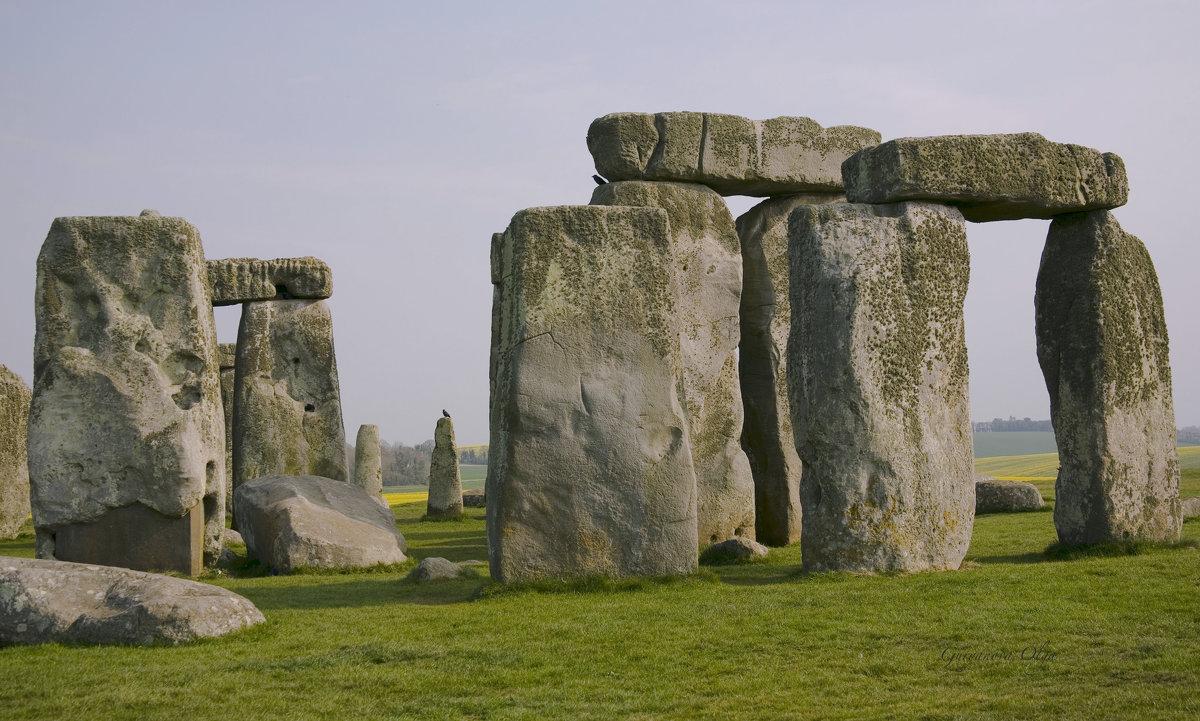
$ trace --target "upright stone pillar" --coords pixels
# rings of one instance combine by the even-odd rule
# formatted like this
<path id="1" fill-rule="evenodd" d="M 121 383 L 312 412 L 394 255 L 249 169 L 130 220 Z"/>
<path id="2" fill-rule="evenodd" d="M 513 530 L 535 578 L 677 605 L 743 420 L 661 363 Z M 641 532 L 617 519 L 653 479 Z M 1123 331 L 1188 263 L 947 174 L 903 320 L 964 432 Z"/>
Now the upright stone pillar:
<path id="1" fill-rule="evenodd" d="M 353 478 L 355 484 L 372 496 L 383 502 L 382 491 L 383 486 L 382 477 L 380 435 L 378 426 L 371 424 L 362 424 L 359 429 L 356 438 L 354 471 Z"/>
<path id="2" fill-rule="evenodd" d="M 218 351 L 222 406 L 224 414 L 226 458 L 226 466 L 231 476 L 233 467 L 232 458 L 233 432 L 232 425 L 233 413 L 236 355 L 236 343 L 219 344 Z M 227 514 L 232 514 L 233 508 L 233 483 L 229 481 L 226 485 L 226 508 Z"/>
<path id="3" fill-rule="evenodd" d="M 35 375 L 29 425 L 29 464 L 39 556 L 62 560 L 196 574 L 201 568 L 203 551 L 216 558 L 224 529 L 225 452 L 215 325 L 200 236 L 188 222 L 148 211 L 140 217 L 77 217 L 55 219 L 39 256 L 36 301 Z"/>
<path id="4" fill-rule="evenodd" d="M 734 222 L 722 197 L 703 185 L 670 182 L 624 181 L 597 186 L 591 204 L 663 208 L 667 213 L 671 231 L 670 255 L 680 334 L 683 404 L 689 426 L 692 458 L 697 478 L 698 512 L 698 537 L 702 543 L 714 543 L 737 536 L 755 538 L 754 484 L 750 466 L 740 442 L 743 420 L 742 395 L 738 380 L 739 307 L 742 283 L 742 264 Z"/>
<path id="5" fill-rule="evenodd" d="M 844 196 L 829 194 L 797 194 L 765 199 L 736 220 L 743 265 L 743 281 L 740 308 L 739 378 L 745 417 L 741 442 L 748 458 L 754 481 L 756 540 L 770 546 L 786 546 L 801 539 L 802 515 L 799 493 L 802 466 L 795 445 L 788 403 L 786 354 L 791 315 L 789 294 L 788 216 L 797 206 L 842 201 Z"/>
<path id="6" fill-rule="evenodd" d="M 1060 459 L 1053 514 L 1060 541 L 1066 544 L 1090 544 L 1126 540 L 1177 541 L 1180 531 L 1179 475 L 1168 339 L 1156 270 L 1141 240 L 1125 232 L 1107 210 L 1060 215 L 1051 224 L 1039 271 L 1035 300 L 1038 355 L 1051 401 L 1051 413 Z"/>
<path id="7" fill-rule="evenodd" d="M 436 424 L 430 471 L 427 510 L 427 517 L 434 519 L 460 518 L 463 511 L 461 475 L 452 419 L 448 415 L 438 419 Z"/>
<path id="8" fill-rule="evenodd" d="M 697 565 L 696 477 L 692 465 L 686 418 L 678 393 L 682 377 L 667 212 L 657 208 L 567 206 L 529 209 L 517 213 L 496 246 L 495 373 L 486 496 L 491 577 L 506 582 L 581 576 L 657 576 L 691 572 Z"/>
<path id="9" fill-rule="evenodd" d="M 237 343 L 233 456 L 235 488 L 243 482 L 270 475 L 300 476 L 308 474 L 346 482 L 345 439 L 331 317 L 327 304 L 320 300 L 277 300 L 245 303 Z"/>
<path id="10" fill-rule="evenodd" d="M 4 366 L 0 364 L 0 539 L 15 538 L 30 512 L 30 487 L 27 460 L 27 428 L 31 391 L 19 377 Z"/>
<path id="11" fill-rule="evenodd" d="M 922 203 L 871 205 L 839 203 L 797 207 L 790 216 L 792 321 L 788 368 L 794 429 L 802 468 L 803 562 L 809 570 L 906 571 L 958 568 L 969 544 L 975 506 L 967 366 L 962 309 L 970 270 L 963 216 L 951 207 Z"/>

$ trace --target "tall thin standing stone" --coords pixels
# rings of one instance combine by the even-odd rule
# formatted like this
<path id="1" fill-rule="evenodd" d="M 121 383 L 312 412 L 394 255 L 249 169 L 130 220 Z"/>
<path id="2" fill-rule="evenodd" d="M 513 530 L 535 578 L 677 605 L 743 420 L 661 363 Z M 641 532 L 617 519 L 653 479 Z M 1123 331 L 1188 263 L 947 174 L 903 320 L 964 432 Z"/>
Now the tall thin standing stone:
<path id="1" fill-rule="evenodd" d="M 809 570 L 908 571 L 958 568 L 966 552 L 973 524 L 975 499 L 963 307 L 970 269 L 963 216 L 955 208 L 923 203 L 872 205 L 838 203 L 797 207 L 790 216 L 792 329 L 789 340 L 789 386 L 797 447 L 802 460 L 803 562 Z"/>
<path id="2" fill-rule="evenodd" d="M 378 426 L 371 424 L 362 424 L 359 429 L 356 437 L 354 470 L 353 479 L 354 483 L 369 494 L 382 500 L 382 473 L 380 435 Z"/>
<path id="3" fill-rule="evenodd" d="M 755 538 L 754 480 L 742 443 L 743 405 L 738 376 L 739 306 L 742 287 L 742 265 L 736 228 L 723 198 L 703 184 L 621 180 L 596 187 L 591 202 L 595 205 L 658 207 L 667 212 L 671 233 L 670 254 L 679 325 L 682 369 L 682 398 L 688 421 L 692 458 L 696 472 L 698 505 L 698 538 L 705 543 L 715 543 L 737 536 Z"/>
<path id="4" fill-rule="evenodd" d="M 236 357 L 236 343 L 226 343 L 218 346 L 221 391 L 225 425 L 226 466 L 231 479 L 233 464 L 232 460 L 233 432 L 232 424 L 233 414 Z M 226 482 L 226 504 L 227 514 L 231 514 L 233 507 L 233 482 Z"/>
<path id="5" fill-rule="evenodd" d="M 220 551 L 225 517 L 225 449 L 215 323 L 200 235 L 187 221 L 147 212 L 140 217 L 80 217 L 55 219 L 38 258 L 34 383 L 29 426 L 29 463 L 33 508 L 39 555 L 65 560 L 194 574 Z"/>
<path id="6" fill-rule="evenodd" d="M 437 420 L 430 469 L 427 516 L 436 519 L 457 518 L 461 516 L 463 511 L 461 479 L 458 456 L 452 420 L 448 415 Z"/>
<path id="7" fill-rule="evenodd" d="M 344 430 L 331 315 L 327 304 L 321 300 L 278 300 L 245 303 L 238 336 L 234 410 L 234 485 L 260 477 L 275 475 L 311 475 L 343 481 L 347 480 Z"/>
<path id="8" fill-rule="evenodd" d="M 796 450 L 789 409 L 787 382 L 787 341 L 790 328 L 788 217 L 797 206 L 843 201 L 845 197 L 833 194 L 799 194 L 765 199 L 736 220 L 743 264 L 743 281 L 740 308 L 739 376 L 745 419 L 741 438 L 754 478 L 756 540 L 771 546 L 785 546 L 801 539 L 802 513 L 799 493 L 802 465 Z"/>
<path id="9" fill-rule="evenodd" d="M 31 391 L 19 377 L 4 366 L 0 364 L 0 539 L 14 538 L 30 513 L 30 488 L 27 459 L 27 428 Z"/>
<path id="10" fill-rule="evenodd" d="M 1157 274 L 1146 248 L 1137 237 L 1125 232 L 1107 210 L 1061 215 L 1051 223 L 1039 270 L 1035 300 L 1038 355 L 1051 400 L 1051 413 L 1060 459 L 1053 516 L 1061 543 L 1086 544 L 1139 539 L 1158 541 L 1177 541 L 1181 527 L 1178 463 L 1168 338 Z"/>

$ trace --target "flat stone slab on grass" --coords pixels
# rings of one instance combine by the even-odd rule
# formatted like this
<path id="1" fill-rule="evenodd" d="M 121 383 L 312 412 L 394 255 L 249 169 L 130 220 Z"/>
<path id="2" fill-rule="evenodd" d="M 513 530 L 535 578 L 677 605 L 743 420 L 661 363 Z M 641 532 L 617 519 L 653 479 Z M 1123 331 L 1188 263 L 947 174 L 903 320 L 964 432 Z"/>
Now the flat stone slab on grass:
<path id="1" fill-rule="evenodd" d="M 294 299 L 326 299 L 332 296 L 332 273 L 325 261 L 312 257 L 301 257 L 266 260 L 253 258 L 232 258 L 207 261 L 208 277 L 212 292 L 212 305 L 223 306 L 255 301 Z"/>
<path id="2" fill-rule="evenodd" d="M 78 643 L 85 644 L 171 645 L 220 636 L 265 622 L 264 617 L 248 599 L 216 586 L 182 579 L 112 567 L 47 560 L 0 557 L 0 644 Z"/>
<path id="3" fill-rule="evenodd" d="M 702 183 L 723 195 L 773 196 L 801 192 L 836 192 L 842 190 L 841 162 L 859 150 L 880 143 L 879 132 L 853 125 L 824 128 L 808 117 L 778 117 L 766 120 L 754 120 L 732 115 L 695 112 L 632 113 L 624 112 L 608 114 L 592 122 L 586 138 L 598 172 L 609 180 L 652 180 Z"/>
<path id="4" fill-rule="evenodd" d="M 769 552 L 769 548 L 751 539 L 742 537 L 736 537 L 717 543 L 713 544 L 703 551 L 700 556 L 700 563 L 708 565 L 719 565 L 749 562 L 759 558 L 765 558 Z"/>
<path id="5" fill-rule="evenodd" d="M 1036 486 L 1031 483 L 1015 481 L 1000 481 L 993 479 L 978 479 L 975 486 L 976 498 L 976 514 L 1032 511 L 1042 509 L 1045 504 Z"/>
<path id="6" fill-rule="evenodd" d="M 1200 517 L 1200 497 L 1194 497 L 1181 499 L 1181 511 L 1184 520 Z"/>
<path id="7" fill-rule="evenodd" d="M 1053 142 L 1036 133 L 981 135 L 954 135 L 896 139 L 854 154 L 841 166 L 848 201 L 875 204 L 914 200 L 944 203 L 958 207 L 966 220 L 976 222 L 1032 218 L 1047 219 L 1065 213 L 1120 207 L 1127 202 L 1128 186 L 1124 164 L 1119 156 L 1078 145 Z"/>
<path id="8" fill-rule="evenodd" d="M 463 578 L 472 578 L 477 577 L 478 573 L 473 567 L 477 562 L 456 563 L 441 557 L 430 557 L 421 560 L 408 576 L 409 580 L 420 582 L 452 580 Z"/>
<path id="9" fill-rule="evenodd" d="M 396 527 L 394 517 L 389 509 L 380 504 L 377 497 L 350 483 L 312 476 L 268 476 L 241 484 L 235 493 L 235 517 L 249 554 L 274 571 L 284 573 L 303 567 L 324 568 L 346 568 L 401 563 L 406 560 L 404 539 Z"/>
<path id="10" fill-rule="evenodd" d="M 476 489 L 464 490 L 462 496 L 462 503 L 464 507 L 481 508 L 486 507 L 486 496 L 484 491 Z"/>

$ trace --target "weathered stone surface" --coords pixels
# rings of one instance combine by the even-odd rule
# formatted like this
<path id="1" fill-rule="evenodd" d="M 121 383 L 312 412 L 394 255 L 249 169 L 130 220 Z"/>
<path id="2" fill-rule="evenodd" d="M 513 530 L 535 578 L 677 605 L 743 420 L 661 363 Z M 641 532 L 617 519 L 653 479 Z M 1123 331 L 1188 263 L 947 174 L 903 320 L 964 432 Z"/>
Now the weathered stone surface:
<path id="1" fill-rule="evenodd" d="M 302 567 L 346 568 L 399 563 L 406 561 L 404 539 L 397 529 L 392 513 L 373 496 L 352 484 L 314 476 L 267 476 L 240 485 L 235 493 L 235 517 L 249 554 L 276 572 L 286 573 Z"/>
<path id="2" fill-rule="evenodd" d="M 709 546 L 700 554 L 700 563 L 710 565 L 723 565 L 750 562 L 757 559 L 766 557 L 770 551 L 767 547 L 751 539 L 740 537 L 735 537 Z"/>
<path id="3" fill-rule="evenodd" d="M 836 192 L 842 189 L 841 163 L 851 155 L 880 142 L 879 132 L 855 126 L 822 127 L 807 117 L 778 117 L 766 120 L 754 120 L 732 115 L 692 112 L 613 113 L 594 120 L 589 129 L 587 141 L 598 172 L 609 180 L 649 180 L 703 183 L 723 195 L 771 196 L 803 192 Z"/>
<path id="4" fill-rule="evenodd" d="M 896 139 L 862 151 L 847 159 L 842 168 L 848 200 L 860 203 L 883 203 L 918 200 L 950 204 L 958 207 L 968 221 L 979 222 L 1028 218 L 1050 218 L 1064 213 L 1118 207 L 1127 202 L 1128 186 L 1124 164 L 1119 156 L 1076 145 L 1051 142 L 1036 133 L 986 135 L 957 135 Z"/>
<path id="5" fill-rule="evenodd" d="M 332 296 L 332 272 L 325 262 L 313 257 L 303 257 L 267 260 L 251 258 L 233 258 L 207 261 L 207 270 L 214 305 L 221 306 L 257 301 L 297 299 L 326 299 Z"/>
<path id="6" fill-rule="evenodd" d="M 248 303 L 244 306 L 239 334 L 234 410 L 233 477 L 235 492 L 238 485 L 258 477 L 274 475 L 314 475 L 341 481 L 347 480 L 344 430 L 331 316 L 324 301 L 290 300 Z"/>
<path id="7" fill-rule="evenodd" d="M 1200 497 L 1193 497 L 1181 499 L 1181 514 L 1183 519 L 1191 519 L 1200 517 Z"/>
<path id="8" fill-rule="evenodd" d="M 804 465 L 801 483 L 803 514 L 802 554 L 805 567 L 812 570 L 905 571 L 958 568 L 971 537 L 975 505 L 972 442 L 968 400 L 968 375 L 962 309 L 970 271 L 963 216 L 951 207 L 920 203 L 873 206 L 840 203 L 797 207 L 790 216 L 792 329 L 789 341 L 788 375 L 797 448 Z"/>
<path id="9" fill-rule="evenodd" d="M 231 529 L 226 529 L 223 536 L 225 546 L 236 545 L 245 545 L 244 539 L 238 531 Z"/>
<path id="10" fill-rule="evenodd" d="M 788 403 L 786 363 L 787 339 L 790 330 L 788 216 L 797 206 L 844 201 L 844 196 L 827 194 L 797 194 L 763 200 L 736 220 L 743 263 L 743 280 L 740 310 L 739 379 L 745 418 L 741 441 L 753 474 L 755 498 L 755 538 L 770 546 L 785 546 L 800 540 L 802 527 L 799 488 L 802 467 L 795 446 Z"/>
<path id="11" fill-rule="evenodd" d="M 497 342 L 487 489 L 487 521 L 491 577 L 505 582 L 588 575 L 629 576 L 689 573 L 697 563 L 696 483 L 684 413 L 679 400 L 680 356 L 669 247 L 670 231 L 666 211 L 653 208 L 566 206 L 517 212 L 499 244 Z"/>
<path id="12" fill-rule="evenodd" d="M 464 490 L 462 496 L 462 502 L 464 507 L 481 508 L 486 507 L 486 495 L 483 490 L 473 489 L 471 490 Z"/>
<path id="13" fill-rule="evenodd" d="M 30 487 L 27 460 L 27 426 L 31 395 L 31 391 L 19 377 L 4 366 L 0 364 L 0 538 L 14 538 L 30 513 Z"/>
<path id="14" fill-rule="evenodd" d="M 470 566 L 453 562 L 441 557 L 430 557 L 421 560 L 416 567 L 408 574 L 408 579 L 417 582 L 423 582 L 453 580 L 461 578 L 473 578 L 478 576 L 477 572 Z"/>
<path id="15" fill-rule="evenodd" d="M 591 200 L 593 205 L 637 206 L 661 208 L 667 212 L 671 232 L 669 249 L 680 336 L 682 371 L 681 397 L 687 418 L 698 491 L 698 538 L 711 543 L 742 535 L 754 538 L 754 484 L 749 464 L 740 442 L 743 419 L 742 398 L 738 378 L 739 307 L 742 281 L 741 262 L 737 233 L 731 216 L 721 196 L 703 185 L 665 182 L 625 181 L 597 186 Z"/>
<path id="16" fill-rule="evenodd" d="M 359 429 L 356 438 L 353 483 L 365 491 L 383 502 L 382 462 L 379 429 L 377 425 L 369 424 L 362 424 Z"/>
<path id="17" fill-rule="evenodd" d="M 249 600 L 226 589 L 193 581 L 111 567 L 48 560 L 1 557 L 0 562 L 0 645 L 54 643 L 145 645 L 158 644 L 171 645 L 220 636 L 265 622 L 263 616 Z"/>
<path id="18" fill-rule="evenodd" d="M 461 516 L 463 507 L 460 469 L 452 419 L 448 417 L 441 417 L 436 424 L 430 470 L 427 509 L 427 516 L 436 519 L 456 518 Z"/>
<path id="19" fill-rule="evenodd" d="M 182 218 L 148 217 L 79 217 L 55 219 L 38 258 L 34 381 L 29 428 L 29 462 L 32 503 L 39 553 L 63 560 L 79 560 L 64 549 L 56 550 L 56 534 L 67 532 L 74 548 L 109 549 L 104 557 L 89 556 L 89 561 L 147 570 L 195 571 L 199 558 L 170 570 L 149 565 L 161 556 L 141 557 L 139 552 L 152 546 L 121 547 L 120 534 L 137 537 L 141 530 L 122 527 L 119 519 L 170 526 L 194 533 L 195 512 L 203 516 L 203 547 L 211 561 L 219 552 L 225 512 L 225 453 L 216 336 L 200 238 L 196 230 Z M 185 558 L 197 540 L 190 537 L 175 558 Z M 153 517 L 130 506 L 141 504 Z"/>
<path id="20" fill-rule="evenodd" d="M 999 481 L 992 479 L 977 479 L 975 486 L 976 501 L 975 514 L 1034 511 L 1044 507 L 1044 502 L 1036 486 L 1028 482 Z"/>
<path id="21" fill-rule="evenodd" d="M 1174 541 L 1180 534 L 1179 479 L 1168 338 L 1156 270 L 1141 240 L 1124 231 L 1108 211 L 1064 215 L 1052 221 L 1038 274 L 1035 302 L 1038 355 L 1051 401 L 1051 416 L 1061 461 L 1056 483 L 1054 517 L 1060 541 L 1072 545 L 1135 539 Z"/>
<path id="22" fill-rule="evenodd" d="M 219 344 L 218 349 L 221 394 L 224 416 L 226 459 L 226 466 L 228 478 L 226 485 L 226 513 L 232 513 L 232 504 L 233 490 L 232 475 L 233 463 L 232 459 L 233 431 L 232 425 L 234 398 L 236 355 L 236 343 Z"/>

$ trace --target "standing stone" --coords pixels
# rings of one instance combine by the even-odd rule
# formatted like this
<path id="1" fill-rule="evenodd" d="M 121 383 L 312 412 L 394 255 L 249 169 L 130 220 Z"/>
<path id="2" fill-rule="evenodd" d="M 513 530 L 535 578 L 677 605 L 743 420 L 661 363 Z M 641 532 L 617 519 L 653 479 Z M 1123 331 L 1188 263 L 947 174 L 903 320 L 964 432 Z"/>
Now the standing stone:
<path id="1" fill-rule="evenodd" d="M 258 301 L 296 299 L 326 299 L 332 296 L 332 272 L 325 262 L 312 257 L 265 260 L 250 258 L 233 258 L 207 261 L 207 270 L 215 306 L 223 306 Z"/>
<path id="2" fill-rule="evenodd" d="M 354 471 L 353 479 L 355 484 L 372 496 L 383 502 L 382 493 L 382 468 L 379 426 L 371 424 L 362 424 L 359 429 L 356 437 Z"/>
<path id="3" fill-rule="evenodd" d="M 734 222 L 722 197 L 704 185 L 664 182 L 622 181 L 596 187 L 591 204 L 663 208 L 667 212 L 671 231 L 670 256 L 680 335 L 682 370 L 681 398 L 687 418 L 698 491 L 698 537 L 704 543 L 716 543 L 736 536 L 755 537 L 754 483 L 749 464 L 740 442 L 743 422 L 742 398 L 738 378 L 739 307 L 742 283 L 742 264 Z"/>
<path id="4" fill-rule="evenodd" d="M 975 505 L 972 442 L 968 400 L 968 373 L 962 310 L 969 274 L 969 259 L 963 218 L 955 208 L 919 203 L 872 206 L 840 203 L 797 207 L 790 216 L 792 329 L 789 341 L 788 375 L 797 448 L 802 461 L 803 563 L 809 570 L 904 571 L 958 568 L 971 537 Z"/>
<path id="5" fill-rule="evenodd" d="M 1117 207 L 1126 204 L 1128 192 L 1126 172 L 1120 156 L 1077 145 L 1052 142 L 1036 133 L 984 135 L 958 135 L 896 139 L 862 151 L 847 159 L 841 168 L 847 196 L 851 202 L 878 203 L 918 200 L 956 205 L 968 221 L 979 222 L 1028 218 L 1050 218 L 1063 213 Z"/>
<path id="6" fill-rule="evenodd" d="M 184 219 L 146 215 L 139 217 L 76 217 L 55 219 L 38 258 L 33 393 L 29 425 L 29 465 L 39 556 L 137 569 L 199 573 L 205 551 L 211 561 L 220 553 L 225 511 L 225 445 L 215 327 L 200 236 Z"/>
<path id="7" fill-rule="evenodd" d="M 741 442 L 748 458 L 754 481 L 756 539 L 770 546 L 785 546 L 800 540 L 802 523 L 799 490 L 802 466 L 796 450 L 788 403 L 786 360 L 788 334 L 790 330 L 788 216 L 797 206 L 845 200 L 841 195 L 801 194 L 765 199 L 736 220 L 743 264 L 743 281 L 740 308 L 739 377 L 745 416 Z"/>
<path id="8" fill-rule="evenodd" d="M 19 377 L 4 366 L 0 364 L 0 539 L 15 538 L 30 513 L 30 487 L 27 460 L 27 426 L 31 395 L 31 391 Z"/>
<path id="9" fill-rule="evenodd" d="M 344 430 L 330 311 L 324 301 L 284 300 L 245 303 L 238 337 L 235 387 L 233 460 L 235 493 L 239 484 L 267 475 L 301 476 L 310 475 L 347 481 Z"/>
<path id="10" fill-rule="evenodd" d="M 232 426 L 234 397 L 236 354 L 236 343 L 219 344 L 218 349 L 221 391 L 225 425 L 226 467 L 231 478 L 233 465 L 232 460 L 233 432 Z M 233 482 L 227 482 L 225 495 L 227 515 L 232 513 L 233 493 Z"/>
<path id="11" fill-rule="evenodd" d="M 771 196 L 802 192 L 839 192 L 842 188 L 841 165 L 850 155 L 880 142 L 879 132 L 851 125 L 824 128 L 808 117 L 780 117 L 759 121 L 731 115 L 695 112 L 633 113 L 612 113 L 595 120 L 589 128 L 587 142 L 598 172 L 610 181 L 639 180 L 692 182 L 704 184 L 723 195 Z"/>
<path id="12" fill-rule="evenodd" d="M 498 245 L 498 334 L 487 487 L 487 523 L 491 577 L 504 582 L 583 576 L 658 576 L 690 573 L 697 565 L 696 477 L 692 465 L 686 418 L 677 393 L 680 381 L 679 336 L 672 280 L 669 221 L 664 210 L 644 207 L 567 206 L 529 209 L 516 214 Z"/>
<path id="13" fill-rule="evenodd" d="M 1127 540 L 1177 541 L 1180 531 L 1179 475 L 1168 339 L 1157 275 L 1147 250 L 1138 238 L 1125 232 L 1106 210 L 1060 216 L 1052 222 L 1040 264 L 1035 300 L 1038 355 L 1051 400 L 1051 415 L 1060 457 L 1053 517 L 1061 543 L 1075 545 Z"/>
<path id="14" fill-rule="evenodd" d="M 462 490 L 458 456 L 452 420 L 449 416 L 445 416 L 437 420 L 431 461 L 427 510 L 427 517 L 436 519 L 459 518 L 463 513 Z"/>

